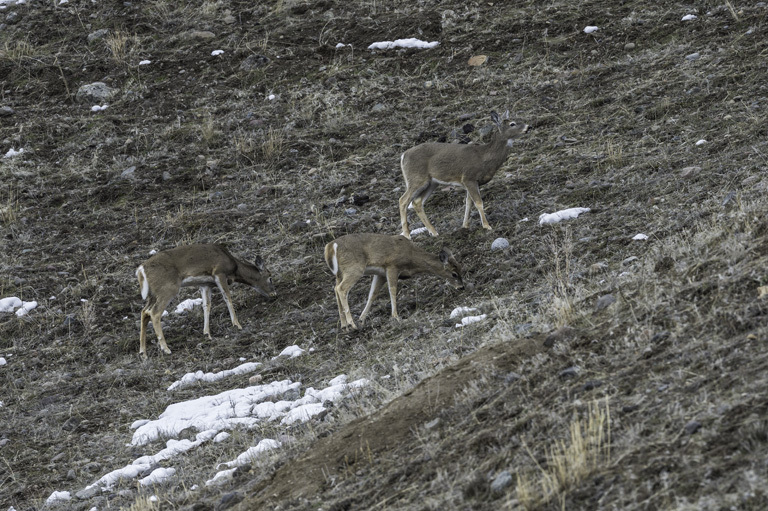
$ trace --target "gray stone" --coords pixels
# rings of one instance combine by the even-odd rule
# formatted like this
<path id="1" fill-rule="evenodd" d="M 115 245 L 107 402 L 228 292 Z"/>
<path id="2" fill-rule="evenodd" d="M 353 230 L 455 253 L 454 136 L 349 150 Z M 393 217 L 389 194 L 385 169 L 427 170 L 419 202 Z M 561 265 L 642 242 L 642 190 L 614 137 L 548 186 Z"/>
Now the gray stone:
<path id="1" fill-rule="evenodd" d="M 702 169 L 702 167 L 698 166 L 690 166 L 683 168 L 680 172 L 680 177 L 685 178 L 691 177 L 697 175 Z"/>
<path id="2" fill-rule="evenodd" d="M 123 171 L 121 174 L 121 178 L 126 179 L 133 179 L 135 176 L 135 172 L 136 168 L 135 166 L 131 166 Z"/>
<path id="3" fill-rule="evenodd" d="M 240 64 L 239 69 L 243 71 L 249 71 L 257 69 L 266 66 L 271 60 L 265 56 L 253 54 L 249 56 Z"/>
<path id="4" fill-rule="evenodd" d="M 563 378 L 572 378 L 578 376 L 581 370 L 578 366 L 573 366 L 562 370 L 559 374 L 559 376 Z"/>
<path id="5" fill-rule="evenodd" d="M 508 248 L 509 248 L 510 244 L 508 240 L 505 238 L 497 238 L 492 242 L 491 246 L 491 250 L 493 251 L 502 250 Z"/>
<path id="6" fill-rule="evenodd" d="M 84 85 L 79 88 L 76 94 L 76 100 L 81 103 L 100 104 L 109 100 L 117 94 L 117 90 L 111 88 L 102 82 L 96 82 Z"/>
<path id="7" fill-rule="evenodd" d="M 76 498 L 82 500 L 86 500 L 91 498 L 101 493 L 101 488 L 97 485 L 91 487 L 87 487 L 80 491 L 75 494 Z"/>
<path id="8" fill-rule="evenodd" d="M 386 106 L 382 103 L 378 103 L 372 107 L 371 110 L 372 113 L 378 113 L 382 112 L 386 110 Z"/>
<path id="9" fill-rule="evenodd" d="M 440 425 L 441 421 L 441 419 L 439 418 L 435 418 L 435 419 L 425 424 L 425 428 L 429 430 L 433 429 Z"/>
<path id="10" fill-rule="evenodd" d="M 629 257 L 624 259 L 621 263 L 622 266 L 626 266 L 631 264 L 638 260 L 639 258 L 636 256 L 631 256 Z"/>
<path id="11" fill-rule="evenodd" d="M 631 43 L 627 43 L 624 45 L 624 49 L 628 51 L 634 50 L 636 47 L 635 43 L 633 43 L 629 42 Z"/>
<path id="12" fill-rule="evenodd" d="M 4 107 L 0 107 L 0 117 L 7 117 L 11 116 L 15 114 L 15 112 L 11 107 L 7 106 L 2 106 Z"/>
<path id="13" fill-rule="evenodd" d="M 684 429 L 686 434 L 691 435 L 699 431 L 699 430 L 702 426 L 701 422 L 700 422 L 696 420 L 692 420 L 685 425 Z"/>
<path id="14" fill-rule="evenodd" d="M 695 53 L 693 53 L 686 56 L 685 59 L 689 61 L 695 61 L 700 59 L 701 57 L 701 55 L 697 52 Z"/>
<path id="15" fill-rule="evenodd" d="M 507 471 L 503 471 L 496 476 L 491 484 L 491 492 L 496 493 L 502 492 L 506 488 L 512 483 L 513 479 L 512 475 Z"/>
<path id="16" fill-rule="evenodd" d="M 596 312 L 604 309 L 616 302 L 616 298 L 611 294 L 607 294 L 600 297 L 597 301 L 595 308 Z"/>
<path id="17" fill-rule="evenodd" d="M 87 38 L 88 44 L 105 38 L 109 33 L 109 29 L 103 28 L 105 29 L 100 29 L 93 32 L 88 35 Z"/>
<path id="18" fill-rule="evenodd" d="M 21 16 L 18 12 L 14 11 L 9 13 L 6 17 L 6 21 L 9 25 L 13 25 L 17 23 L 21 20 Z"/>

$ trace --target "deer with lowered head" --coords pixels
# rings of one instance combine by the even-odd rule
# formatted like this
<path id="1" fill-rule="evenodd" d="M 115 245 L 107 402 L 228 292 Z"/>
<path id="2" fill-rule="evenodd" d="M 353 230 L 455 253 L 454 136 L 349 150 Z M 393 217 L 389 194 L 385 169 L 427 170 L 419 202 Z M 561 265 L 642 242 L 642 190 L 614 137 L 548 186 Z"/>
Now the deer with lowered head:
<path id="1" fill-rule="evenodd" d="M 146 300 L 146 304 L 141 313 L 140 342 L 140 355 L 146 359 L 146 324 L 151 321 L 162 351 L 167 354 L 171 353 L 163 334 L 161 320 L 162 314 L 170 302 L 178 293 L 181 287 L 199 286 L 202 296 L 204 315 L 204 334 L 211 338 L 209 324 L 211 304 L 211 289 L 215 284 L 221 292 L 228 308 L 233 325 L 242 329 L 232 304 L 229 286 L 236 282 L 248 285 L 264 296 L 270 297 L 276 294 L 269 272 L 264 266 L 263 262 L 258 255 L 253 264 L 235 258 L 224 246 L 215 244 L 193 244 L 158 252 L 140 265 L 136 272 L 140 287 L 142 298 Z"/>
<path id="2" fill-rule="evenodd" d="M 509 118 L 508 111 L 500 118 L 496 112 L 491 112 L 491 119 L 498 128 L 490 143 L 484 145 L 439 143 L 423 143 L 404 152 L 401 156 L 401 168 L 406 184 L 406 190 L 399 200 L 399 206 L 403 236 L 410 239 L 410 234 L 407 217 L 407 210 L 411 203 L 419 218 L 432 236 L 437 236 L 437 231 L 427 218 L 423 207 L 425 202 L 440 184 L 458 185 L 464 187 L 466 191 L 465 210 L 463 227 L 468 229 L 471 206 L 473 202 L 479 213 L 483 227 L 490 230 L 479 191 L 479 187 L 489 182 L 507 158 L 511 150 L 513 140 L 528 132 L 530 125 L 503 122 Z"/>
<path id="3" fill-rule="evenodd" d="M 462 278 L 462 268 L 448 249 L 444 248 L 437 257 L 415 245 L 400 235 L 391 235 L 367 233 L 345 235 L 327 244 L 324 253 L 326 263 L 336 278 L 335 292 L 342 328 L 357 328 L 350 311 L 348 297 L 351 288 L 365 275 L 372 275 L 373 279 L 366 304 L 359 320 L 362 325 L 385 280 L 388 285 L 391 302 L 392 317 L 399 320 L 396 298 L 397 280 L 408 278 L 417 274 L 428 273 L 445 278 L 452 286 L 462 289 L 464 285 Z"/>

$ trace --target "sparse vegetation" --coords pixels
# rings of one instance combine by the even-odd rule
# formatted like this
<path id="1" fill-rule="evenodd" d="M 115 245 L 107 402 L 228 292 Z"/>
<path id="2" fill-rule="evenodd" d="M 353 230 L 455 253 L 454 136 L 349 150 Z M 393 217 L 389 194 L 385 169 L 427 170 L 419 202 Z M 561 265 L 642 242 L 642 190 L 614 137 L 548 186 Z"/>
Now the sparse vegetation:
<path id="1" fill-rule="evenodd" d="M 0 295 L 40 301 L 26 316 L 0 313 L 0 480 L 0 511 L 40 509 L 53 490 L 72 491 L 73 499 L 60 509 L 364 509 L 768 509 L 765 463 L 768 423 L 762 390 L 768 383 L 768 146 L 765 121 L 768 12 L 760 2 L 691 5 L 673 1 L 646 3 L 395 1 L 168 2 L 143 2 L 29 2 L 5 8 L 0 36 Z M 480 187 L 492 232 L 484 231 L 473 209 L 470 229 L 460 229 L 464 193 L 434 193 L 427 208 L 440 237 L 414 236 L 414 243 L 435 254 L 448 245 L 475 288 L 457 291 L 428 276 L 398 283 L 399 322 L 391 320 L 388 300 L 379 298 L 360 332 L 342 333 L 322 247 L 333 238 L 359 232 L 399 233 L 398 199 L 405 190 L 398 160 L 403 151 L 424 142 L 479 143 L 490 139 L 490 112 L 510 110 L 511 119 L 533 125 L 493 179 Z M 265 381 L 289 379 L 319 389 L 338 374 L 371 379 L 371 386 L 304 425 L 263 424 L 157 464 L 178 469 L 175 478 L 150 490 L 129 479 L 85 499 L 73 496 L 103 474 L 163 449 L 164 443 L 127 447 L 133 421 L 156 418 L 171 403 L 250 384 L 246 376 L 167 392 L 169 384 L 188 372 L 231 369 L 243 359 L 264 363 L 257 375 Z M 212 300 L 213 341 L 201 336 L 202 311 L 165 316 L 172 356 L 149 344 L 149 361 L 138 361 L 140 296 L 134 271 L 150 252 L 192 242 L 223 242 L 248 261 L 259 254 L 271 270 L 279 297 L 271 302 L 235 286 L 231 295 L 244 330 L 232 329 L 222 299 Z M 239 469 L 225 485 L 205 486 L 221 464 L 266 438 L 281 439 L 282 448 Z M 76 98 L 79 86 L 101 81 L 117 92 L 103 112 Z M 441 43 L 432 50 L 366 50 L 372 42 L 411 37 Z M 592 211 L 562 224 L 540 226 L 540 213 L 587 206 Z M 449 315 L 458 306 L 476 307 L 488 319 L 459 329 Z M 271 358 L 293 343 L 309 351 L 297 359 Z M 369 289 L 361 283 L 348 299 L 358 314 Z M 490 250 L 497 237 L 507 238 L 510 248 Z M 467 64 L 476 55 L 488 56 L 480 67 Z"/>

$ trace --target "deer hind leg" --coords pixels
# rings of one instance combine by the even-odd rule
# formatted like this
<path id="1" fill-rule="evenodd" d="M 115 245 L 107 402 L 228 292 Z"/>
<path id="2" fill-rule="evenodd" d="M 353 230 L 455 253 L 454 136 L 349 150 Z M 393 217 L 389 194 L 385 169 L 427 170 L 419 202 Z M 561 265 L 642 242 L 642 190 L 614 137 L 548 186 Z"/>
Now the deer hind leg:
<path id="1" fill-rule="evenodd" d="M 428 219 L 423 208 L 425 202 L 438 186 L 438 182 L 432 181 L 423 191 L 416 196 L 412 203 L 417 215 L 432 236 L 437 236 L 438 234 L 435 228 Z"/>
<path id="2" fill-rule="evenodd" d="M 242 327 L 238 320 L 233 306 L 229 289 L 227 282 L 226 276 L 223 274 L 217 274 L 213 276 L 216 283 L 224 298 L 226 304 L 228 308 L 233 325 L 237 327 L 238 329 L 242 329 Z"/>
<path id="3" fill-rule="evenodd" d="M 397 312 L 397 303 L 396 298 L 398 275 L 398 270 L 394 268 L 389 268 L 386 273 L 386 277 L 390 296 L 392 312 L 392 317 L 398 321 L 400 319 Z"/>
<path id="4" fill-rule="evenodd" d="M 158 342 L 162 351 L 167 354 L 171 354 L 171 351 L 167 345 L 163 332 L 161 319 L 164 311 L 170 301 L 170 299 L 163 301 L 157 300 L 150 306 L 146 316 L 143 315 L 142 322 L 148 316 L 152 323 L 152 325 L 158 339 Z"/>
<path id="5" fill-rule="evenodd" d="M 484 211 L 483 202 L 480 195 L 478 184 L 475 182 L 464 183 L 467 191 L 467 202 L 465 210 L 465 218 L 463 227 L 467 228 L 469 225 L 469 200 L 471 199 L 478 211 L 480 215 L 483 228 L 490 230 L 492 229 L 488 222 Z"/>
<path id="6" fill-rule="evenodd" d="M 203 334 L 208 336 L 209 340 L 212 339 L 210 332 L 210 327 L 209 323 L 211 307 L 211 303 L 212 291 L 211 287 L 207 286 L 201 286 L 200 289 L 202 297 L 202 301 L 204 317 L 204 327 Z"/>
<path id="7" fill-rule="evenodd" d="M 368 300 L 364 309 L 359 319 L 361 324 L 363 323 L 369 311 L 374 300 L 378 295 L 381 288 L 384 282 L 385 278 L 379 275 L 374 275 L 369 293 Z"/>
<path id="8" fill-rule="evenodd" d="M 348 272 L 342 275 L 341 279 L 336 286 L 335 289 L 340 306 L 340 314 L 342 317 L 342 327 L 346 328 L 346 327 L 350 326 L 354 329 L 358 329 L 352 317 L 348 302 L 348 296 L 349 292 L 354 285 L 363 276 L 363 270 L 361 269 L 358 271 Z"/>
<path id="9" fill-rule="evenodd" d="M 416 207 L 414 198 L 418 199 L 422 194 L 425 189 L 428 189 L 431 183 L 426 181 L 424 182 L 416 183 L 410 182 L 406 177 L 406 190 L 399 200 L 399 207 L 402 229 L 402 235 L 410 240 L 410 232 L 407 217 L 407 207 L 414 201 L 414 209 Z"/>

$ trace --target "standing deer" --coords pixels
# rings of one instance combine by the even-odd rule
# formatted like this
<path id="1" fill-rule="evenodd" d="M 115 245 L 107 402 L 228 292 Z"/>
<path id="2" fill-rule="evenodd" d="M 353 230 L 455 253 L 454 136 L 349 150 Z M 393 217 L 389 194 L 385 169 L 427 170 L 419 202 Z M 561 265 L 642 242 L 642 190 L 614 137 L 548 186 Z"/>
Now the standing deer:
<path id="1" fill-rule="evenodd" d="M 146 304 L 141 313 L 140 344 L 140 355 L 146 359 L 146 324 L 151 320 L 162 351 L 167 354 L 171 353 L 164 338 L 161 321 L 162 314 L 170 302 L 178 293 L 181 287 L 199 286 L 202 296 L 204 315 L 204 334 L 211 338 L 209 324 L 211 304 L 211 288 L 214 284 L 220 289 L 228 308 L 233 325 L 242 329 L 232 304 L 229 287 L 234 282 L 249 285 L 264 296 L 275 296 L 275 290 L 269 273 L 259 256 L 253 264 L 242 261 L 232 256 L 224 246 L 212 244 L 194 244 L 158 252 L 139 266 L 136 272 L 140 287 L 142 298 L 146 300 Z"/>
<path id="2" fill-rule="evenodd" d="M 386 277 L 389 290 L 393 318 L 398 319 L 396 299 L 397 280 L 407 278 L 420 273 L 430 273 L 444 278 L 454 287 L 463 288 L 462 269 L 449 250 L 444 248 L 437 257 L 418 247 L 400 235 L 368 234 L 350 234 L 339 238 L 327 244 L 325 248 L 325 261 L 336 278 L 335 292 L 342 328 L 357 328 L 349 309 L 348 300 L 349 290 L 365 275 L 373 275 L 373 279 L 365 307 L 359 319 L 362 324 L 382 286 Z"/>
<path id="3" fill-rule="evenodd" d="M 509 115 L 508 110 L 500 119 L 496 112 L 491 112 L 491 119 L 497 125 L 498 129 L 490 143 L 484 145 L 437 143 L 423 143 L 404 152 L 401 156 L 401 167 L 406 184 L 406 190 L 399 200 L 399 206 L 403 236 L 410 239 L 410 234 L 407 218 L 407 207 L 412 204 L 419 218 L 432 236 L 437 236 L 437 231 L 427 218 L 423 208 L 424 203 L 440 184 L 460 185 L 466 189 L 465 213 L 463 227 L 468 228 L 472 201 L 480 214 L 483 227 L 490 230 L 485 214 L 479 190 L 479 186 L 489 182 L 508 156 L 514 139 L 520 137 L 531 128 L 525 124 L 519 125 L 514 122 L 508 125 L 503 122 Z"/>

